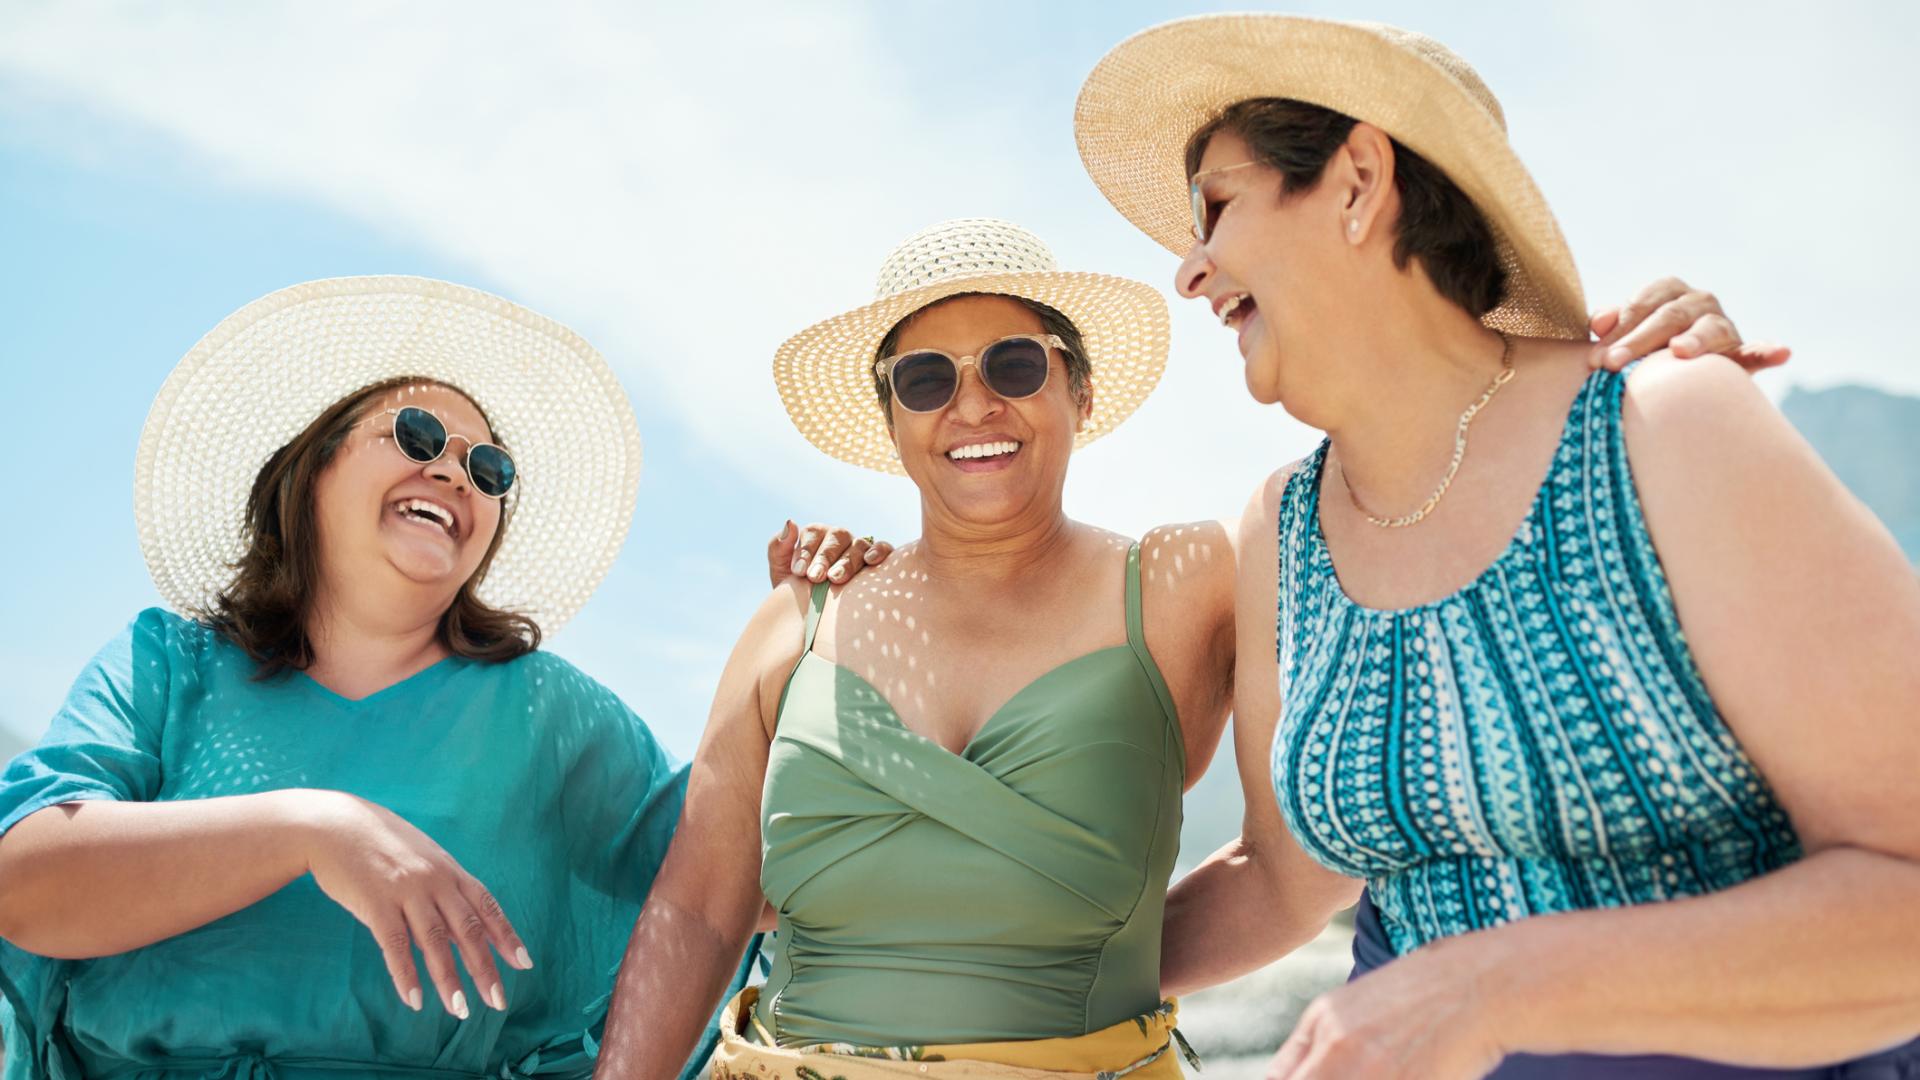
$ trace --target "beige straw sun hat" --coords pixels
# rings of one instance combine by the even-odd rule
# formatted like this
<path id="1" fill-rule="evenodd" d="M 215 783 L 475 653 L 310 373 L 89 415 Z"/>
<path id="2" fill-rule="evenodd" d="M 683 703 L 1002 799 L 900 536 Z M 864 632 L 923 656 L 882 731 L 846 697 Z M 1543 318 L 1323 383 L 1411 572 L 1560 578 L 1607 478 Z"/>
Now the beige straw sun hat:
<path id="1" fill-rule="evenodd" d="M 903 473 L 876 392 L 874 369 L 877 348 L 892 328 L 910 314 L 934 302 L 962 293 L 1004 294 L 1040 302 L 1064 314 L 1082 334 L 1091 369 L 1094 398 L 1092 417 L 1075 439 L 1078 448 L 1111 431 L 1134 412 L 1159 382 L 1168 353 L 1168 312 L 1163 294 L 1145 283 L 1108 275 L 1059 271 L 1053 255 L 1034 233 L 996 219 L 970 218 L 940 223 L 912 236 L 887 256 L 880 269 L 874 302 L 817 324 L 788 339 L 777 351 L 772 368 L 779 393 L 793 424 L 815 447 L 840 460 L 887 473 Z"/>
<path id="2" fill-rule="evenodd" d="M 1126 218 L 1175 254 L 1185 254 L 1193 243 L 1184 150 L 1190 136 L 1233 104 L 1255 97 L 1289 98 L 1328 108 L 1376 126 L 1441 169 L 1490 220 L 1508 276 L 1506 300 L 1482 320 L 1489 326 L 1521 335 L 1586 340 L 1588 319 L 1577 270 L 1553 213 L 1508 141 L 1502 108 L 1466 61 L 1429 37 L 1392 27 L 1272 14 L 1222 14 L 1181 19 L 1142 31 L 1113 48 L 1094 68 L 1082 87 L 1075 110 L 1076 137 L 1083 162 L 1096 185 Z"/>
<path id="3" fill-rule="evenodd" d="M 578 611 L 611 566 L 629 529 L 641 466 L 641 443 L 629 401 L 599 353 L 566 327 L 506 300 L 463 286 L 418 277 L 382 276 L 320 280 L 293 286 L 256 300 L 224 319 L 184 356 L 162 386 L 145 422 L 136 460 L 135 513 L 143 554 L 163 600 L 181 613 L 204 614 L 233 577 L 233 565 L 244 551 L 243 510 L 256 474 L 265 461 L 331 404 L 369 384 L 409 374 L 444 382 L 465 393 L 487 414 L 497 440 L 513 455 L 518 470 L 505 535 L 478 596 L 493 606 L 525 613 L 550 635 Z"/>

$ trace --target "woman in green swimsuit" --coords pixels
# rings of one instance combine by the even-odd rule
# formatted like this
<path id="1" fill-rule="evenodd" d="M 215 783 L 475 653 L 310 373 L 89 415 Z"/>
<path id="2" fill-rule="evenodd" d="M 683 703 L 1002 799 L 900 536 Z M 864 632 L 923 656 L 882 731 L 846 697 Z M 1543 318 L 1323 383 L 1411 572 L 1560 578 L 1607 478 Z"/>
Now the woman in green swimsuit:
<path id="1" fill-rule="evenodd" d="M 1157 290 L 1124 279 L 1058 271 L 1038 238 L 1006 223 L 969 218 L 912 237 L 886 261 L 876 303 L 819 324 L 782 345 L 774 367 L 790 416 L 815 445 L 844 461 L 910 476 L 919 491 L 923 533 L 886 564 L 841 588 L 780 586 L 754 616 L 728 663 L 693 770 L 684 820 L 628 947 L 599 1075 L 667 1077 L 691 1049 L 767 901 L 779 914 L 771 980 L 736 1003 L 716 1071 L 762 1077 L 862 1074 L 862 1055 L 916 1057 L 930 1076 L 1008 1066 L 1059 1072 L 1178 1075 L 1161 967 L 1167 883 L 1176 857 L 1182 794 L 1213 756 L 1235 687 L 1237 635 L 1233 540 L 1219 524 L 1159 527 L 1137 541 L 1068 519 L 1061 498 L 1071 451 L 1110 431 L 1150 393 L 1166 357 L 1166 315 Z M 1352 894 L 1343 878 L 1307 874 L 1294 942 L 1314 933 Z M 1270 613 L 1260 616 L 1268 644 L 1250 654 L 1272 663 Z"/>

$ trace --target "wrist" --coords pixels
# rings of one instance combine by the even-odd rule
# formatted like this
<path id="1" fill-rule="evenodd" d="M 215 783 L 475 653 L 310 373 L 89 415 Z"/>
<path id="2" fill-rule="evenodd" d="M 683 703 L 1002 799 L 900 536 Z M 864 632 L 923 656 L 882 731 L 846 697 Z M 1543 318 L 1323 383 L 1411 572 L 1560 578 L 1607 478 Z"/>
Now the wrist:
<path id="1" fill-rule="evenodd" d="M 281 842 L 275 846 L 283 853 L 293 878 L 309 873 L 325 847 L 340 831 L 343 814 L 350 812 L 353 798 L 345 793 L 331 790 L 301 788 L 263 793 L 269 805 L 268 817 Z"/>
<path id="2" fill-rule="evenodd" d="M 1473 944 L 1472 989 L 1482 1007 L 1477 1010 L 1484 1039 L 1505 1054 L 1562 1052 L 1564 1039 L 1553 1030 L 1555 1018 L 1564 1016 L 1570 1006 L 1566 995 L 1579 988 L 1565 966 L 1566 953 L 1548 942 L 1543 915 L 1464 937 L 1460 942 Z"/>

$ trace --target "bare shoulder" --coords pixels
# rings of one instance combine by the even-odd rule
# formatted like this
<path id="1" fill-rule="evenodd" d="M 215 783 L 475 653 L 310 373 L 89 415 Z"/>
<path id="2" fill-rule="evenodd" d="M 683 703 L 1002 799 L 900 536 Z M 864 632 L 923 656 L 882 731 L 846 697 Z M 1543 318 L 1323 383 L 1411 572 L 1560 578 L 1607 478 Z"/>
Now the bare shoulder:
<path id="1" fill-rule="evenodd" d="M 1232 535 L 1224 522 L 1215 520 L 1168 524 L 1149 530 L 1140 540 L 1143 589 L 1192 591 L 1231 587 L 1233 572 Z"/>
<path id="2" fill-rule="evenodd" d="M 1242 588 L 1250 581 L 1271 583 L 1278 571 L 1274 557 L 1277 547 L 1278 517 L 1287 486 L 1305 462 L 1302 458 L 1275 470 L 1253 491 L 1234 530 L 1234 541 Z"/>
<path id="3" fill-rule="evenodd" d="M 728 661 L 722 683 L 751 685 L 756 691 L 762 725 L 770 736 L 773 730 L 779 692 L 800 658 L 804 647 L 806 615 L 811 602 L 811 584 L 798 577 L 785 580 L 768 594 L 750 619 Z"/>
<path id="4" fill-rule="evenodd" d="M 1847 490 L 1740 369 L 1721 359 L 1647 361 L 1628 377 L 1622 422 L 1636 492 L 1693 659 L 1725 720 L 1773 788 L 1810 851 L 1844 842 L 1920 857 L 1920 793 L 1909 780 L 1920 763 L 1920 728 L 1910 722 L 1920 703 L 1920 672 L 1910 660 L 1920 648 L 1920 584 L 1885 527 Z"/>
<path id="5" fill-rule="evenodd" d="M 1759 390 L 1752 377 L 1731 360 L 1716 355 L 1681 361 L 1662 351 L 1641 362 L 1628 374 L 1624 397 L 1627 423 L 1654 439 L 1688 438 L 1718 431 L 1737 435 L 1736 429 L 1764 416 L 1778 418 L 1778 413 Z"/>

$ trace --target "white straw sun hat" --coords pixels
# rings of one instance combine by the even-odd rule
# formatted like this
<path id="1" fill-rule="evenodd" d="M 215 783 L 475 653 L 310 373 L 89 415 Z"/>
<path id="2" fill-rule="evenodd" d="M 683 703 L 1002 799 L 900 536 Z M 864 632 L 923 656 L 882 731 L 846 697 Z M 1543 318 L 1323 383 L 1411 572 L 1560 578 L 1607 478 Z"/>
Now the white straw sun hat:
<path id="1" fill-rule="evenodd" d="M 477 595 L 490 605 L 527 614 L 549 635 L 575 614 L 609 569 L 629 528 L 641 466 L 641 443 L 629 401 L 601 356 L 572 330 L 508 301 L 467 287 L 419 277 L 381 276 L 316 280 L 271 293 L 227 317 L 192 348 L 170 374 L 149 410 L 136 460 L 135 513 L 142 550 L 157 588 L 169 606 L 188 614 L 207 613 L 244 551 L 243 511 L 256 474 L 265 461 L 333 403 L 367 385 L 408 374 L 445 382 L 471 398 L 488 417 L 497 440 L 512 454 L 518 469 L 503 540 Z"/>
<path id="2" fill-rule="evenodd" d="M 1084 83 L 1075 108 L 1076 137 L 1084 165 L 1103 194 L 1134 224 L 1175 254 L 1186 254 L 1193 242 L 1184 150 L 1191 135 L 1236 102 L 1253 98 L 1287 98 L 1329 108 L 1378 127 L 1443 171 L 1489 219 L 1508 278 L 1507 298 L 1482 320 L 1491 327 L 1522 335 L 1586 340 L 1589 319 L 1574 261 L 1549 206 L 1508 142 L 1503 109 L 1465 60 L 1429 37 L 1389 26 L 1269 14 L 1222 14 L 1181 19 L 1142 31 L 1115 47 L 1097 64 Z"/>
<path id="3" fill-rule="evenodd" d="M 1082 334 L 1091 370 L 1095 402 L 1091 418 L 1075 439 L 1076 449 L 1113 430 L 1137 409 L 1158 383 L 1168 353 L 1168 313 L 1164 296 L 1150 285 L 1116 276 L 1058 270 L 1053 254 L 1032 232 L 996 219 L 970 218 L 944 222 L 913 235 L 886 257 L 879 272 L 875 302 L 814 325 L 787 340 L 777 351 L 772 366 L 778 391 L 793 423 L 813 445 L 839 460 L 888 473 L 903 473 L 876 394 L 874 353 L 890 330 L 908 315 L 936 301 L 962 293 L 1004 294 L 1036 301 L 1063 313 Z"/>

